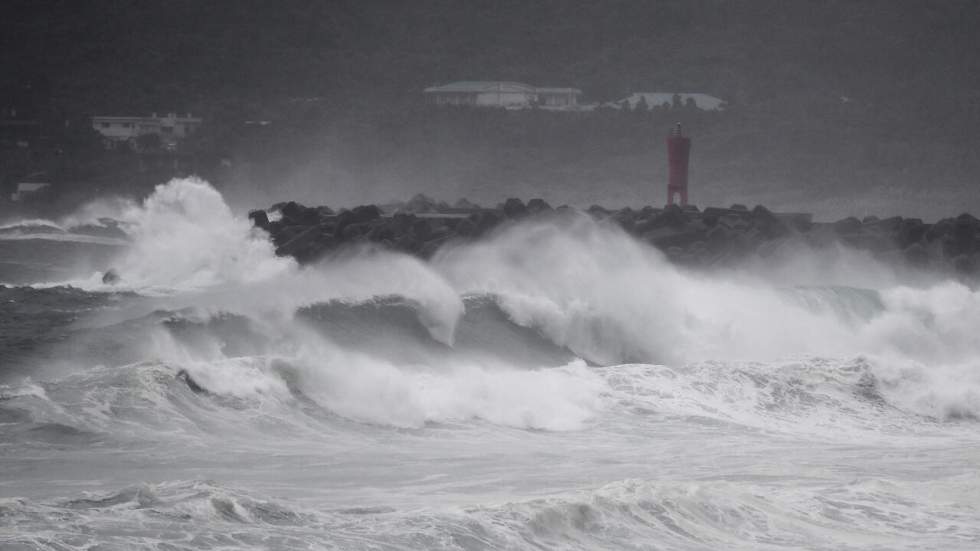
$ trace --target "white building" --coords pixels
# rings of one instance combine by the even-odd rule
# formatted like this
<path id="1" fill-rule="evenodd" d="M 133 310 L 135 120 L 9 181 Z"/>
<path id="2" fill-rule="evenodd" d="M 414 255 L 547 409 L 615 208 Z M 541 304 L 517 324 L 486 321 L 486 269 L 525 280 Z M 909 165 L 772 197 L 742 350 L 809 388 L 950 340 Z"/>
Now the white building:
<path id="1" fill-rule="evenodd" d="M 25 200 L 36 194 L 42 193 L 51 189 L 51 185 L 46 174 L 42 173 L 33 173 L 26 177 L 21 181 L 16 184 L 15 190 L 11 195 L 10 199 L 14 202 L 20 202 Z"/>
<path id="2" fill-rule="evenodd" d="M 535 106 L 554 109 L 575 109 L 582 91 L 572 88 L 537 87 L 517 82 L 495 81 L 460 81 L 443 85 L 426 88 L 424 92 L 429 102 L 438 105 L 467 105 L 489 107 L 502 107 L 510 109 L 520 109 Z"/>
<path id="3" fill-rule="evenodd" d="M 124 143 L 134 146 L 137 138 L 144 135 L 154 134 L 160 137 L 162 147 L 169 150 L 174 150 L 180 141 L 197 131 L 203 122 L 201 118 L 192 117 L 189 113 L 185 116 L 179 116 L 174 113 L 170 113 L 165 116 L 159 116 L 155 113 L 148 117 L 128 116 L 92 116 L 92 127 L 105 138 L 107 146 L 111 148 Z"/>
<path id="4" fill-rule="evenodd" d="M 724 109 L 727 104 L 723 99 L 703 93 L 646 92 L 639 92 L 617 101 L 606 103 L 605 107 L 620 108 L 627 104 L 630 109 L 635 109 L 638 104 L 645 103 L 649 109 L 656 107 L 671 107 L 677 102 L 684 107 L 690 106 L 705 111 L 719 111 Z"/>

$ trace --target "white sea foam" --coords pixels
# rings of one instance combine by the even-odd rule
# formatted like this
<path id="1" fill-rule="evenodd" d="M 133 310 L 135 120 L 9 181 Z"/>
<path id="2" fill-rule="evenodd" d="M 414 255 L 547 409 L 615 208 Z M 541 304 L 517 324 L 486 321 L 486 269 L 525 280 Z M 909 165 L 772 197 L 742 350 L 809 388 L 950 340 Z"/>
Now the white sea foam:
<path id="1" fill-rule="evenodd" d="M 0 449 L 14 477 L 4 481 L 4 492 L 24 498 L 0 500 L 0 547 L 167 547 L 519 549 L 641 549 L 922 548 L 975 549 L 979 538 L 976 467 L 980 397 L 980 294 L 958 282 L 910 282 L 866 257 L 841 251 L 713 275 L 680 270 L 647 245 L 582 215 L 528 220 L 440 252 L 432 262 L 379 250 L 357 249 L 306 267 L 276 256 L 266 236 L 230 210 L 213 187 L 194 179 L 169 182 L 141 204 L 102 205 L 79 220 L 111 214 L 130 235 L 114 265 L 122 281 L 104 286 L 98 274 L 77 283 L 93 290 L 132 290 L 149 297 L 114 296 L 104 311 L 88 312 L 49 341 L 24 341 L 42 351 L 39 361 L 65 366 L 44 380 L 0 385 Z"/>
<path id="2" fill-rule="evenodd" d="M 271 336 L 292 332 L 291 317 L 298 307 L 332 300 L 361 301 L 392 294 L 414 301 L 420 320 L 436 341 L 451 345 L 463 309 L 462 296 L 474 294 L 493 295 L 514 322 L 537 331 L 589 361 L 607 365 L 629 362 L 659 363 L 677 367 L 706 361 L 749 362 L 794 361 L 809 357 L 852 359 L 866 356 L 883 394 L 915 412 L 940 418 L 978 415 L 980 383 L 975 375 L 980 348 L 974 329 L 980 325 L 980 295 L 959 283 L 947 282 L 924 287 L 889 286 L 866 290 L 838 286 L 861 280 L 858 263 L 867 263 L 871 273 L 878 269 L 871 259 L 847 256 L 838 269 L 798 262 L 774 266 L 772 272 L 741 273 L 733 277 L 689 273 L 672 265 L 658 251 L 584 215 L 555 217 L 508 226 L 481 241 L 444 248 L 430 264 L 405 255 L 372 250 L 356 251 L 304 268 L 275 254 L 265 234 L 231 212 L 218 192 L 201 180 L 185 179 L 162 185 L 141 205 L 125 205 L 120 215 L 133 241 L 117 262 L 122 288 L 167 292 L 171 308 L 193 306 L 212 313 L 230 311 L 245 314 L 262 324 Z M 405 366 L 374 364 L 350 375 L 394 380 Z M 332 362 L 332 366 L 366 362 L 372 351 L 354 351 L 352 357 Z M 812 287 L 815 277 L 830 278 L 836 287 Z M 478 372 L 457 379 L 480 378 Z M 93 288 L 107 287 L 92 280 Z M 332 355 L 348 353 L 337 348 Z"/>

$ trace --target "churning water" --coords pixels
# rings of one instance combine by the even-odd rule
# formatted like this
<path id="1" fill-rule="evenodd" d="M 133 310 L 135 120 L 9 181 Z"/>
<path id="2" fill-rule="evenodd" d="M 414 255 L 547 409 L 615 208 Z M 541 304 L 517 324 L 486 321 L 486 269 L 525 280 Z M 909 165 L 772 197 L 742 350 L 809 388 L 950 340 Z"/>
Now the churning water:
<path id="1" fill-rule="evenodd" d="M 735 273 L 700 275 L 673 268 L 657 251 L 608 226 L 573 213 L 507 226 L 478 242 L 446 247 L 429 262 L 378 250 L 355 250 L 304 268 L 275 255 L 265 235 L 229 209 L 220 194 L 200 180 L 178 180 L 161 187 L 142 204 L 117 204 L 110 210 L 124 237 L 77 231 L 103 223 L 94 220 L 16 222 L 0 228 L 0 280 L 21 285 L 0 288 L 0 549 L 979 549 L 980 533 L 980 293 L 956 282 L 939 280 L 909 286 L 879 265 L 843 251 Z M 103 285 L 100 272 L 112 266 L 120 282 Z"/>

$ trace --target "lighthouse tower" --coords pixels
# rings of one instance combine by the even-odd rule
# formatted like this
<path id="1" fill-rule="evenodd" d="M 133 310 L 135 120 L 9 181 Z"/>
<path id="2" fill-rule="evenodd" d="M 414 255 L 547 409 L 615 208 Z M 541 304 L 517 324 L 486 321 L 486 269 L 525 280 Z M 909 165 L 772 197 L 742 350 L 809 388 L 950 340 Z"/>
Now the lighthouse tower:
<path id="1" fill-rule="evenodd" d="M 677 123 L 666 140 L 668 149 L 669 172 L 667 205 L 678 204 L 684 206 L 688 205 L 688 172 L 691 143 L 690 139 L 682 135 L 681 123 Z"/>

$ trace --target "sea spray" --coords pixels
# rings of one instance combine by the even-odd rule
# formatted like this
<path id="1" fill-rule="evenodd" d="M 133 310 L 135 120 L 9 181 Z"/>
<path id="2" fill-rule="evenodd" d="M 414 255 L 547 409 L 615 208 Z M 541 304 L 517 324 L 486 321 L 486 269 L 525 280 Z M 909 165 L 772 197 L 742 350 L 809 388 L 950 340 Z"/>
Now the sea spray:
<path id="1" fill-rule="evenodd" d="M 558 219 L 531 221 L 504 230 L 482 242 L 445 249 L 432 262 L 461 293 L 495 293 L 514 321 L 538 327 L 545 334 L 594 362 L 606 364 L 633 361 L 678 363 L 716 358 L 770 358 L 813 351 L 828 352 L 825 346 L 845 339 L 849 331 L 836 316 L 813 315 L 785 298 L 777 287 L 758 281 L 738 282 L 687 272 L 672 266 L 657 250 L 633 240 L 615 227 L 597 224 L 587 216 L 568 216 Z M 820 343 L 811 342 L 814 334 L 825 336 Z"/>
<path id="2" fill-rule="evenodd" d="M 200 181 L 176 180 L 116 216 L 130 233 L 115 262 L 121 282 L 103 286 L 97 274 L 73 288 L 3 288 L 0 322 L 0 464 L 6 477 L 0 498 L 0 548 L 177 547 L 400 549 L 645 549 L 922 548 L 975 549 L 980 539 L 977 467 L 980 381 L 977 292 L 953 281 L 904 286 L 878 274 L 873 259 L 850 256 L 841 266 L 834 257 L 708 275 L 677 269 L 655 250 L 610 226 L 579 216 L 528 219 L 474 241 L 449 245 L 431 261 L 358 246 L 304 267 L 276 256 L 265 235 L 229 211 L 218 193 Z"/>
<path id="3" fill-rule="evenodd" d="M 269 342 L 292 343 L 290 349 L 267 349 L 266 354 L 291 356 L 296 351 L 294 315 L 309 306 L 334 302 L 360 303 L 393 296 L 404 300 L 431 339 L 452 348 L 468 297 L 490 297 L 513 323 L 596 365 L 636 362 L 678 366 L 705 361 L 794 361 L 813 357 L 868 358 L 881 393 L 922 414 L 938 417 L 973 415 L 977 410 L 975 369 L 980 347 L 972 328 L 980 324 L 977 292 L 952 281 L 920 288 L 893 285 L 876 289 L 808 285 L 816 275 L 804 264 L 774 266 L 773 271 L 737 275 L 694 273 L 675 267 L 656 250 L 629 237 L 618 228 L 575 213 L 536 218 L 502 228 L 479 241 L 449 244 L 430 263 L 402 254 L 357 246 L 306 268 L 276 256 L 265 235 L 231 212 L 218 192 L 199 179 L 178 179 L 160 187 L 141 205 L 129 205 L 121 215 L 132 242 L 117 261 L 121 284 L 110 287 L 165 294 L 151 305 L 176 311 L 191 307 L 206 317 L 229 312 L 247 316 Z M 389 345 L 337 341 L 334 346 L 399 368 L 399 362 L 435 363 L 432 349 L 390 335 Z M 832 281 L 846 284 L 864 261 L 874 274 L 873 260 L 849 257 Z M 525 368 L 535 365 L 512 354 L 481 354 L 499 363 L 504 356 Z M 476 359 L 461 349 L 452 360 L 461 366 Z M 834 272 L 824 265 L 819 274 Z M 99 282 L 89 288 L 108 288 Z"/>
<path id="4" fill-rule="evenodd" d="M 158 187 L 142 204 L 126 210 L 122 217 L 132 241 L 115 266 L 124 284 L 132 288 L 200 288 L 222 284 L 265 280 L 288 272 L 293 267 L 293 261 L 274 256 L 272 245 L 262 233 L 251 228 L 247 220 L 235 216 L 217 191 L 202 180 L 191 178 L 174 180 Z"/>

